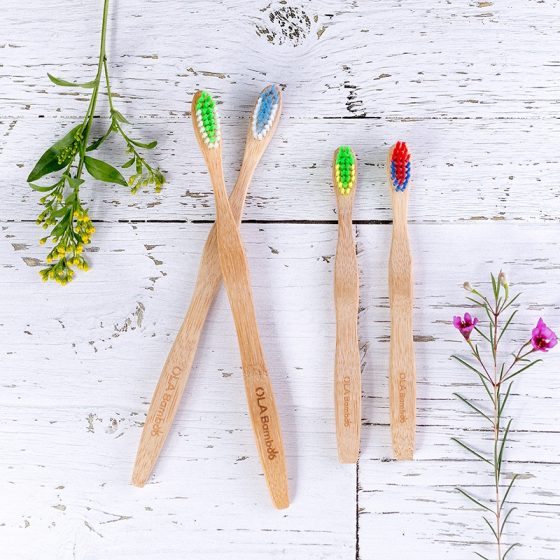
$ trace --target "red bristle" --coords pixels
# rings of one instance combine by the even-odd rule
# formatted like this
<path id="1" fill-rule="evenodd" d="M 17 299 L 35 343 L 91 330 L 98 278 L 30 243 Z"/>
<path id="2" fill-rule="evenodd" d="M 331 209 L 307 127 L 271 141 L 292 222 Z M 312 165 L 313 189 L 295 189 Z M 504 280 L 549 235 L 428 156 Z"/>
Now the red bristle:
<path id="1" fill-rule="evenodd" d="M 399 183 L 403 184 L 406 178 L 406 165 L 410 159 L 410 155 L 407 146 L 405 142 L 398 141 L 395 146 L 392 153 L 392 162 L 394 163 L 395 167 L 396 178 Z"/>

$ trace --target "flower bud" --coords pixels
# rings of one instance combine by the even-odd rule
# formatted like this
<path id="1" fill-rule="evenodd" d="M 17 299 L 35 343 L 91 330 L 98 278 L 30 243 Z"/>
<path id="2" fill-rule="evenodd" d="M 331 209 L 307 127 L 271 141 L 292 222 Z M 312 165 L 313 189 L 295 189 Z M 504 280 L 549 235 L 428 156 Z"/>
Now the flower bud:
<path id="1" fill-rule="evenodd" d="M 500 271 L 498 278 L 499 283 L 504 287 L 508 287 L 508 283 L 506 275 L 503 271 Z"/>
<path id="2" fill-rule="evenodd" d="M 465 281 L 463 285 L 463 288 L 468 291 L 473 292 L 473 288 L 469 281 Z"/>

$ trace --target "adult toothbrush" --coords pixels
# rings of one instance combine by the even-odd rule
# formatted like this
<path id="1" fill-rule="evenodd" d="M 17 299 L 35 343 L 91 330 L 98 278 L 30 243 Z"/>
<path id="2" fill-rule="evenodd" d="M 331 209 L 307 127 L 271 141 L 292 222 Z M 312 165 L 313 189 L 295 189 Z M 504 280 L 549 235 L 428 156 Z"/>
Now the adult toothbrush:
<path id="1" fill-rule="evenodd" d="M 222 278 L 219 261 L 215 224 L 211 230 L 205 245 L 190 306 L 166 360 L 152 398 L 137 453 L 132 480 L 135 486 L 144 486 L 155 465 L 171 427 L 190 373 L 206 317 L 219 289 Z M 230 203 L 235 219 L 240 222 L 245 198 L 255 170 L 277 127 L 280 117 L 282 105 L 282 95 L 280 89 L 273 84 L 263 89 L 255 105 L 247 135 L 243 160 L 237 181 L 230 196 Z"/>
<path id="2" fill-rule="evenodd" d="M 257 444 L 267 483 L 274 505 L 278 508 L 286 508 L 289 504 L 287 478 L 280 425 L 272 389 L 259 336 L 246 257 L 239 231 L 239 226 L 232 212 L 225 187 L 222 164 L 222 147 L 219 120 L 214 101 L 207 92 L 196 92 L 192 102 L 192 114 L 197 117 L 193 121 L 196 137 L 208 169 L 215 197 L 216 211 L 216 233 L 219 261 L 237 333 L 249 410 Z"/>
<path id="3" fill-rule="evenodd" d="M 408 234 L 407 219 L 411 169 L 410 156 L 405 142 L 397 142 L 389 151 L 387 166 L 388 181 L 390 186 L 393 211 L 393 226 L 391 247 L 389 261 L 389 297 L 391 318 L 389 383 L 392 442 L 395 457 L 400 460 L 412 460 L 414 451 L 416 422 L 416 376 L 412 326 L 413 294 L 412 262 Z"/>
<path id="4" fill-rule="evenodd" d="M 342 146 L 335 151 L 333 162 L 333 181 L 335 189 L 338 211 L 338 239 L 335 264 L 335 282 L 336 334 L 335 369 L 334 390 L 338 457 L 341 463 L 357 463 L 360 446 L 361 411 L 361 371 L 358 335 L 359 280 L 355 241 L 353 232 L 352 211 L 357 182 L 356 159 L 352 149 L 347 146 Z"/>

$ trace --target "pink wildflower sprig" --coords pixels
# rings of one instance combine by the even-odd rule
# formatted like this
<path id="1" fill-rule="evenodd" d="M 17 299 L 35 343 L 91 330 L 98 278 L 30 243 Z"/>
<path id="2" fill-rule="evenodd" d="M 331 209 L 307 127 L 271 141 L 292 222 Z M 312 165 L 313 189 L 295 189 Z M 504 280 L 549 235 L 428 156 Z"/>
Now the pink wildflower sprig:
<path id="1" fill-rule="evenodd" d="M 511 417 L 505 426 L 503 421 L 505 406 L 510 396 L 514 378 L 543 360 L 532 358 L 536 352 L 547 352 L 558 344 L 558 337 L 546 324 L 542 318 L 539 319 L 529 338 L 518 350 L 509 364 L 499 362 L 499 345 L 503 336 L 517 314 L 517 309 L 509 313 L 509 317 L 503 321 L 503 316 L 519 298 L 520 294 L 509 298 L 509 284 L 504 273 L 500 272 L 497 277 L 491 275 L 493 297 L 488 298 L 465 281 L 464 287 L 469 293 L 468 300 L 484 311 L 488 320 L 487 330 L 483 330 L 481 320 L 467 312 L 453 317 L 453 326 L 458 330 L 469 347 L 474 363 L 458 356 L 451 356 L 470 370 L 476 373 L 491 403 L 490 411 L 486 411 L 466 398 L 456 393 L 454 394 L 473 411 L 487 420 L 491 425 L 494 437 L 492 450 L 488 453 L 477 451 L 468 444 L 456 438 L 451 438 L 477 459 L 483 461 L 492 467 L 494 479 L 494 496 L 490 499 L 478 498 L 462 488 L 457 489 L 468 499 L 484 510 L 486 516 L 490 513 L 491 519 L 483 517 L 486 524 L 491 530 L 496 542 L 497 560 L 504 560 L 508 554 L 518 543 L 513 543 L 506 547 L 503 542 L 504 529 L 514 508 L 505 508 L 517 475 L 513 475 L 508 485 L 504 488 L 501 477 L 504 463 L 504 452 L 512 422 Z M 479 348 L 479 343 L 489 347 L 489 357 L 485 358 Z M 480 553 L 476 553 L 479 557 L 488 558 Z M 480 337 L 480 342 L 473 340 Z"/>

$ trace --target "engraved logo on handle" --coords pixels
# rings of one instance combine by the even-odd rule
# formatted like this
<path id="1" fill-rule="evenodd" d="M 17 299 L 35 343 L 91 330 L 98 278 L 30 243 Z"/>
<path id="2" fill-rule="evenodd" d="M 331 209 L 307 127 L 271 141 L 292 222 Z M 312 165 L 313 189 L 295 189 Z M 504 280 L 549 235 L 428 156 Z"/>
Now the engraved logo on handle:
<path id="1" fill-rule="evenodd" d="M 405 410 L 405 400 L 407 389 L 407 378 L 406 373 L 400 372 L 398 376 L 398 390 L 399 412 L 399 422 L 404 424 L 407 420 Z"/>
<path id="2" fill-rule="evenodd" d="M 257 397 L 257 404 L 259 408 L 261 424 L 261 428 L 263 432 L 267 453 L 268 460 L 274 460 L 279 453 L 274 445 L 274 441 L 271 436 L 269 424 L 270 418 L 266 413 L 268 410 L 266 393 L 263 387 L 258 387 L 254 390 Z"/>
<path id="3" fill-rule="evenodd" d="M 344 422 L 344 427 L 350 427 L 351 423 L 350 418 L 350 396 L 351 378 L 348 376 L 343 376 L 343 400 Z"/>
<path id="4" fill-rule="evenodd" d="M 183 370 L 178 366 L 174 366 L 168 378 L 165 390 L 160 401 L 152 424 L 151 435 L 153 437 L 161 436 L 163 432 L 160 425 L 163 421 L 168 403 L 171 399 L 174 392 L 177 386 L 177 382 Z"/>

